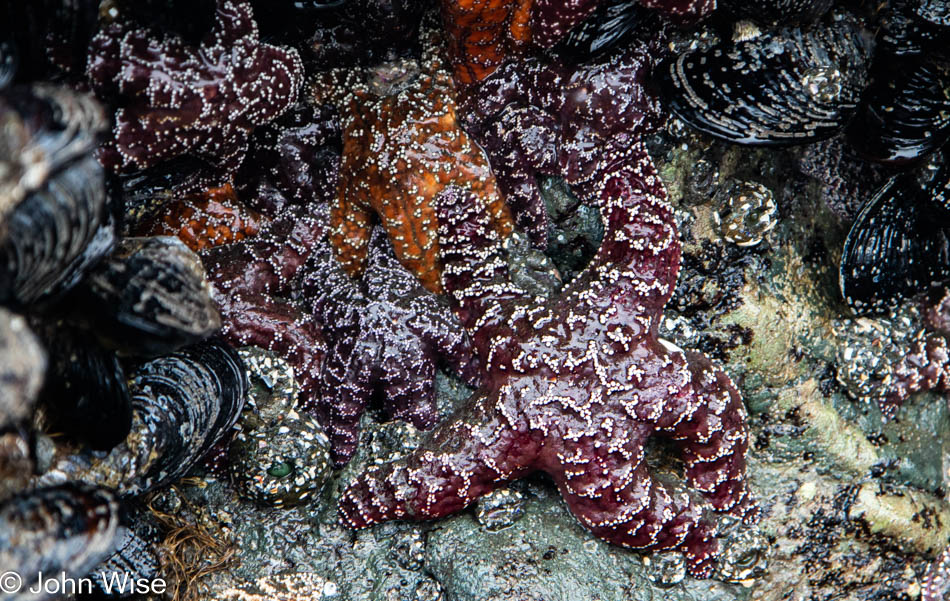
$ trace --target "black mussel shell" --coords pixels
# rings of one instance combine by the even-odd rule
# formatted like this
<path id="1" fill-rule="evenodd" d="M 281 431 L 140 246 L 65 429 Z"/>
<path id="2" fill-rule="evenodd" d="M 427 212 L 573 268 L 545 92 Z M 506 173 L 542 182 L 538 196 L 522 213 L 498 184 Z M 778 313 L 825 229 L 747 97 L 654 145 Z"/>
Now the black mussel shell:
<path id="1" fill-rule="evenodd" d="M 129 354 L 148 356 L 160 355 L 207 338 L 221 327 L 220 315 L 211 297 L 210 288 L 200 259 L 176 237 L 125 238 L 113 255 L 98 266 L 77 286 L 63 302 L 73 320 L 89 328 L 106 345 Z"/>
<path id="2" fill-rule="evenodd" d="M 80 279 L 83 272 L 111 249 L 114 235 L 101 167 L 93 156 L 97 134 L 105 128 L 107 123 L 99 105 L 93 99 L 62 88 L 36 85 L 30 88 L 14 88 L 0 93 L 0 159 L 6 168 L 0 179 L 0 304 L 27 306 L 53 298 Z"/>
<path id="3" fill-rule="evenodd" d="M 660 66 L 659 75 L 663 93 L 670 109 L 689 125 L 714 136 L 736 143 L 763 145 L 787 145 L 808 143 L 833 136 L 845 126 L 853 115 L 866 82 L 873 44 L 870 37 L 851 16 L 837 16 L 828 24 L 818 24 L 808 29 L 784 28 L 739 42 L 724 41 L 707 48 L 689 51 Z"/>
<path id="4" fill-rule="evenodd" d="M 105 455 L 88 451 L 62 457 L 39 479 L 41 483 L 79 481 L 115 489 L 124 496 L 136 496 L 181 479 L 225 435 L 231 431 L 242 410 L 248 386 L 245 366 L 237 353 L 225 344 L 212 341 L 199 344 L 145 363 L 133 373 L 130 381 L 133 417 L 131 430 L 127 438 Z"/>
<path id="5" fill-rule="evenodd" d="M 919 18 L 929 23 L 939 27 L 950 27 L 950 1 L 946 0 L 920 0 L 915 12 Z"/>
<path id="6" fill-rule="evenodd" d="M 47 419 L 52 430 L 63 433 L 93 449 L 108 450 L 125 439 L 131 426 L 131 399 L 125 372 L 114 352 L 101 347 L 93 337 L 73 327 L 58 325 L 37 328 L 49 353 L 49 367 L 41 398 L 47 409 Z"/>
<path id="7" fill-rule="evenodd" d="M 0 307 L 0 430 L 32 416 L 34 404 L 42 385 L 47 363 L 46 356 L 39 341 L 30 329 L 25 319 Z"/>
<path id="8" fill-rule="evenodd" d="M 634 0 L 610 0 L 600 3 L 591 15 L 574 27 L 552 47 L 552 51 L 564 59 L 576 63 L 585 62 L 598 55 L 631 40 L 647 22 L 659 28 L 660 22 L 655 12 L 645 9 Z"/>
<path id="9" fill-rule="evenodd" d="M 41 571 L 48 577 L 82 578 L 113 551 L 119 519 L 119 505 L 113 493 L 103 489 L 68 483 L 62 485 L 34 490 L 11 497 L 0 506 L 0 564 L 8 574 L 12 572 L 20 576 L 22 585 L 18 592 L 2 595 L 5 601 L 38 601 L 59 596 L 41 592 L 34 595 L 28 591 Z"/>
<path id="10" fill-rule="evenodd" d="M 932 284 L 943 282 L 950 277 L 950 215 L 933 202 L 911 172 L 890 179 L 885 185 L 865 206 L 854 222 L 845 242 L 839 273 L 840 288 L 845 301 L 858 315 L 878 314 L 891 310 L 898 300 L 928 290 Z"/>
<path id="11" fill-rule="evenodd" d="M 848 128 L 848 140 L 861 156 L 874 161 L 899 164 L 916 160 L 932 152 L 950 138 L 950 64 L 927 59 L 921 60 L 911 59 L 896 61 L 879 70 L 874 83 L 868 90 L 857 116 Z"/>
<path id="12" fill-rule="evenodd" d="M 737 17 L 751 19 L 764 24 L 805 22 L 814 20 L 828 12 L 834 4 L 836 0 L 720 0 L 719 5 Z"/>
<path id="13" fill-rule="evenodd" d="M 913 0 L 894 0 L 884 16 L 881 30 L 878 36 L 878 51 L 881 58 L 914 56 L 938 53 L 947 51 L 945 39 L 948 32 L 941 31 L 942 28 L 920 17 L 917 13 L 917 6 Z"/>
<path id="14" fill-rule="evenodd" d="M 131 482 L 122 492 L 136 494 L 164 486 L 181 478 L 202 458 L 207 454 L 215 443 L 231 430 L 240 415 L 249 386 L 244 363 L 236 352 L 224 343 L 204 343 L 146 363 L 132 375 L 133 409 L 144 433 L 138 442 L 150 442 L 133 449 L 140 459 L 140 466 L 150 466 L 137 482 Z"/>

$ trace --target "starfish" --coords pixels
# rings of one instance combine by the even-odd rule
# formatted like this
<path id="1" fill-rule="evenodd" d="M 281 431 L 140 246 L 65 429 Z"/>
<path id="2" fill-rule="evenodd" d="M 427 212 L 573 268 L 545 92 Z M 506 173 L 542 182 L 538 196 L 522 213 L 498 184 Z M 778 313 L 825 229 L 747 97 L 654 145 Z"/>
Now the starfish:
<path id="1" fill-rule="evenodd" d="M 680 550 L 694 576 L 707 577 L 719 548 L 712 525 L 701 516 L 701 508 L 685 491 L 674 491 L 650 476 L 643 444 L 654 435 L 671 439 L 685 463 L 685 479 L 713 508 L 752 520 L 757 512 L 745 479 L 745 455 L 748 443 L 745 408 L 729 377 L 702 354 L 682 351 L 656 337 L 662 309 L 673 291 L 680 261 L 680 247 L 672 209 L 642 141 L 618 134 L 583 178 L 569 181 L 583 201 L 599 207 L 605 226 L 604 240 L 591 264 L 567 287 L 552 299 L 528 298 L 508 280 L 497 234 L 492 231 L 474 194 L 449 189 L 439 206 L 444 287 L 451 293 L 463 324 L 469 330 L 483 367 L 482 386 L 452 417 L 433 429 L 415 451 L 395 463 L 372 466 L 347 487 L 338 505 L 342 521 L 354 529 L 393 519 L 425 520 L 454 513 L 506 482 L 539 470 L 550 474 L 573 515 L 597 537 L 628 548 Z"/>
<path id="2" fill-rule="evenodd" d="M 528 233 L 536 246 L 544 247 L 547 233 L 547 213 L 536 182 L 539 175 L 574 177 L 594 162 L 600 148 L 615 135 L 625 132 L 636 132 L 642 135 L 661 125 L 664 119 L 660 104 L 643 86 L 658 54 L 661 35 L 648 42 L 634 41 L 625 51 L 603 60 L 571 67 L 535 58 L 506 64 L 469 94 L 461 109 L 464 126 L 487 152 L 501 190 L 512 209 L 518 225 Z"/>
<path id="3" fill-rule="evenodd" d="M 467 89 L 491 76 L 502 65 L 537 50 L 552 47 L 573 28 L 592 15 L 602 0 L 442 0 L 441 4 L 443 24 L 448 35 L 448 52 L 457 84 L 467 93 Z M 708 15 L 716 6 L 716 0 L 641 0 L 640 4 L 659 11 L 670 20 L 681 23 L 694 22 Z"/>
<path id="4" fill-rule="evenodd" d="M 477 385 L 478 367 L 467 335 L 445 301 L 424 289 L 418 280 L 397 261 L 383 231 L 377 227 L 370 248 L 366 273 L 360 282 L 348 277 L 324 238 L 327 208 L 321 207 L 311 216 L 301 207 L 275 220 L 256 238 L 202 252 L 214 298 L 222 313 L 225 339 L 237 346 L 253 345 L 273 351 L 292 364 L 300 389 L 300 408 L 314 412 L 330 436 L 332 460 L 340 466 L 349 459 L 358 443 L 360 418 L 377 390 L 381 395 L 383 408 L 391 418 L 408 420 L 421 429 L 432 427 L 438 416 L 434 395 L 434 380 L 437 361 L 444 361 L 470 385 Z"/>
<path id="5" fill-rule="evenodd" d="M 333 70 L 320 75 L 312 87 L 314 104 L 335 104 L 342 114 L 344 147 L 337 196 L 330 213 L 330 240 L 347 272 L 354 276 L 361 273 L 365 265 L 373 213 L 377 215 L 390 237 L 397 257 L 430 291 L 441 292 L 434 198 L 447 185 L 462 185 L 483 197 L 497 230 L 506 236 L 513 227 L 507 206 L 497 193 L 489 164 L 482 151 L 461 128 L 455 118 L 455 90 L 450 76 L 438 58 L 436 36 L 428 31 L 423 37 L 425 51 L 420 62 L 401 60 L 369 69 Z"/>
<path id="6" fill-rule="evenodd" d="M 288 299 L 293 281 L 325 233 L 325 215 L 310 216 L 301 207 L 294 207 L 263 229 L 258 236 L 240 242 L 208 249 L 200 254 L 212 288 L 212 296 L 221 311 L 223 325 L 222 334 L 233 346 L 257 346 L 277 353 L 291 364 L 301 391 L 301 409 L 313 409 L 321 393 L 321 371 L 327 348 L 319 324 L 297 304 Z"/>
<path id="7" fill-rule="evenodd" d="M 175 36 L 158 39 L 148 30 L 119 21 L 107 25 L 92 40 L 87 72 L 90 84 L 101 98 L 123 97 L 126 102 L 116 113 L 112 139 L 100 148 L 99 159 L 105 166 L 118 171 L 142 169 L 184 154 L 199 158 L 229 173 L 234 171 L 243 160 L 250 131 L 283 113 L 295 100 L 303 80 L 303 65 L 296 50 L 261 43 L 249 3 L 230 0 L 217 0 L 214 27 L 196 49 Z"/>
<path id="8" fill-rule="evenodd" d="M 141 225 L 137 234 L 148 236 L 170 235 L 176 236 L 195 252 L 208 248 L 242 240 L 254 236 L 259 232 L 262 220 L 260 214 L 241 206 L 237 199 L 232 186 L 228 183 L 223 186 L 209 189 L 200 194 L 188 195 L 173 202 L 162 210 L 161 214 L 154 219 Z"/>
<path id="9" fill-rule="evenodd" d="M 298 290 L 312 308 L 314 317 L 321 323 L 330 346 L 323 370 L 322 414 L 326 415 L 333 460 L 338 466 L 346 463 L 356 449 L 361 418 L 376 389 L 382 392 L 384 410 L 392 418 L 408 421 L 418 428 L 427 429 L 435 425 L 439 415 L 435 400 L 435 374 L 437 359 L 445 362 L 470 386 L 478 385 L 478 365 L 467 334 L 445 301 L 423 288 L 419 281 L 397 261 L 382 229 L 378 227 L 373 231 L 366 271 L 361 282 L 355 281 L 343 272 L 329 247 L 318 251 L 310 261 L 314 266 L 303 275 Z"/>

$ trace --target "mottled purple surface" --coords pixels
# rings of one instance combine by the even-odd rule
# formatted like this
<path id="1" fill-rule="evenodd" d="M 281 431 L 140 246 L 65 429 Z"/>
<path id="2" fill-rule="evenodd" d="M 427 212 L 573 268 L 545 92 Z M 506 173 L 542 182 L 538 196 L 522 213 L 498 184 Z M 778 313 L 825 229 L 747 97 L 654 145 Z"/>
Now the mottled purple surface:
<path id="1" fill-rule="evenodd" d="M 303 81 L 303 67 L 296 50 L 261 43 L 249 3 L 230 0 L 218 0 L 213 28 L 197 48 L 189 46 L 180 38 L 169 36 L 159 39 L 154 32 L 120 21 L 106 25 L 92 40 L 87 71 L 90 83 L 100 98 L 119 100 L 111 140 L 100 148 L 100 160 L 106 166 L 118 171 L 142 169 L 181 155 L 191 155 L 227 172 L 233 172 L 244 158 L 250 131 L 283 113 L 295 100 Z"/>
<path id="2" fill-rule="evenodd" d="M 353 453 L 359 440 L 359 422 L 376 390 L 381 392 L 384 411 L 389 417 L 409 421 L 419 428 L 428 429 L 436 423 L 438 416 L 434 393 L 434 380 L 437 363 L 446 363 L 470 385 L 478 384 L 478 365 L 468 336 L 444 300 L 424 289 L 419 280 L 396 260 L 384 231 L 377 227 L 372 234 L 366 272 L 360 283 L 348 276 L 325 245 L 316 252 L 301 280 L 298 294 L 320 322 L 330 346 L 323 372 L 324 393 L 319 413 L 326 415 L 334 462 L 344 464 Z"/>
<path id="3" fill-rule="evenodd" d="M 440 202 L 440 239 L 444 261 L 443 284 L 455 299 L 459 315 L 471 334 L 483 367 L 482 387 L 455 414 L 432 431 L 417 450 L 396 463 L 371 467 L 351 484 L 339 502 L 342 521 L 355 529 L 391 519 L 424 520 L 456 512 L 501 484 L 539 470 L 551 475 L 574 516 L 598 537 L 625 547 L 652 549 L 675 548 L 683 553 L 692 574 L 708 577 L 719 548 L 713 530 L 687 492 L 669 488 L 651 477 L 643 446 L 653 435 L 670 438 L 686 464 L 686 480 L 714 509 L 753 519 L 758 514 L 745 479 L 745 454 L 748 442 L 745 407 L 727 375 L 701 354 L 682 351 L 656 337 L 661 311 L 673 290 L 679 266 L 680 243 L 665 190 L 642 143 L 619 134 L 573 185 L 582 200 L 599 206 L 606 230 L 599 252 L 578 278 L 553 299 L 530 298 L 509 282 L 498 236 L 491 231 L 475 198 L 453 189 Z"/>
<path id="4" fill-rule="evenodd" d="M 529 234 L 536 245 L 544 245 L 548 218 L 535 180 L 540 175 L 560 175 L 570 179 L 584 177 L 584 172 L 597 162 L 598 156 L 613 137 L 625 132 L 643 135 L 661 125 L 664 120 L 658 100 L 643 86 L 657 55 L 658 39 L 648 43 L 637 42 L 623 52 L 605 60 L 572 68 L 534 58 L 504 65 L 470 94 L 460 110 L 465 126 L 488 153 L 499 187 L 514 212 L 517 224 Z"/>
<path id="5" fill-rule="evenodd" d="M 221 310 L 223 325 L 222 333 L 228 341 L 236 346 L 252 345 L 274 351 L 283 357 L 292 365 L 301 390 L 300 404 L 305 410 L 314 408 L 321 393 L 321 370 L 327 349 L 319 324 L 297 304 L 287 299 L 294 279 L 324 234 L 326 219 L 298 209 L 277 219 L 257 237 L 233 244 L 212 248 L 200 254 L 212 286 L 213 298 Z"/>

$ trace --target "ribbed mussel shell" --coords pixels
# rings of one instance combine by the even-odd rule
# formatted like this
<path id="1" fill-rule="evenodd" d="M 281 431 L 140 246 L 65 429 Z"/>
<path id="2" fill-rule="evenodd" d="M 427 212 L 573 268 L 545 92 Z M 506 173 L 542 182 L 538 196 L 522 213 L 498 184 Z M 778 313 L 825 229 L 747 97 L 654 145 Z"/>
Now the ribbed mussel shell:
<path id="1" fill-rule="evenodd" d="M 132 374 L 131 383 L 133 416 L 131 432 L 127 438 L 107 454 L 88 452 L 62 457 L 40 480 L 45 483 L 74 480 L 115 488 L 121 495 L 137 495 L 174 482 L 186 474 L 235 423 L 241 412 L 248 387 L 244 364 L 233 349 L 217 342 L 206 342 L 145 363 Z"/>
<path id="2" fill-rule="evenodd" d="M 848 139 L 857 152 L 868 159 L 889 163 L 903 163 L 918 159 L 938 148 L 950 137 L 950 64 L 926 58 L 920 60 L 903 60 L 879 70 L 879 76 L 866 94 L 859 113 L 848 129 Z"/>
<path id="3" fill-rule="evenodd" d="M 658 17 L 632 0 L 609 0 L 599 4 L 592 14 L 567 32 L 551 49 L 566 60 L 574 62 L 583 62 L 600 53 L 616 47 L 631 39 L 644 22 L 655 23 Z"/>
<path id="4" fill-rule="evenodd" d="M 50 429 L 63 433 L 93 449 L 108 450 L 125 439 L 131 426 L 131 400 L 125 372 L 114 352 L 101 347 L 94 338 L 76 328 L 59 324 L 44 327 L 38 324 L 37 329 L 43 339 L 49 354 L 49 366 L 42 396 Z"/>
<path id="5" fill-rule="evenodd" d="M 862 315 L 883 313 L 893 307 L 896 300 L 924 291 L 933 283 L 944 281 L 950 277 L 950 213 L 934 202 L 933 188 L 923 189 L 913 173 L 906 173 L 889 180 L 885 185 L 864 207 L 852 226 L 844 246 L 839 275 L 841 291 L 845 300 L 855 312 Z"/>
<path id="6" fill-rule="evenodd" d="M 114 240 L 102 171 L 93 154 L 97 134 L 106 128 L 107 122 L 99 105 L 92 99 L 64 88 L 38 85 L 28 88 L 13 88 L 0 93 L 0 303 L 24 306 L 53 295 L 75 283 L 89 267 L 110 250 Z"/>
<path id="7" fill-rule="evenodd" d="M 162 236 L 142 238 L 124 238 L 115 254 L 92 271 L 84 281 L 71 292 L 68 301 L 71 318 L 89 327 L 106 345 L 131 354 L 153 356 L 163 354 L 206 338 L 221 327 L 220 315 L 211 297 L 211 291 L 200 259 L 177 238 Z"/>
<path id="8" fill-rule="evenodd" d="M 47 363 L 46 355 L 36 337 L 29 327 L 25 319 L 0 307 L 0 429 L 6 428 L 14 423 L 28 418 L 32 413 L 35 400 L 42 386 Z"/>
<path id="9" fill-rule="evenodd" d="M 833 136 L 845 126 L 853 115 L 866 82 L 873 43 L 855 19 L 841 15 L 806 29 L 784 28 L 742 41 L 722 41 L 710 47 L 688 51 L 660 66 L 659 75 L 664 97 L 672 111 L 689 125 L 714 136 L 736 143 L 764 145 L 804 144 Z"/>
<path id="10" fill-rule="evenodd" d="M 35 490 L 11 497 L 0 506 L 0 564 L 4 571 L 12 571 L 21 578 L 22 586 L 17 593 L 2 595 L 5 601 L 40 601 L 56 596 L 44 593 L 34 594 L 29 592 L 41 570 L 46 578 L 81 578 L 113 551 L 119 518 L 119 505 L 114 495 L 106 490 L 70 483 L 63 485 Z M 9 587 L 11 581 L 5 580 L 5 585 Z"/>

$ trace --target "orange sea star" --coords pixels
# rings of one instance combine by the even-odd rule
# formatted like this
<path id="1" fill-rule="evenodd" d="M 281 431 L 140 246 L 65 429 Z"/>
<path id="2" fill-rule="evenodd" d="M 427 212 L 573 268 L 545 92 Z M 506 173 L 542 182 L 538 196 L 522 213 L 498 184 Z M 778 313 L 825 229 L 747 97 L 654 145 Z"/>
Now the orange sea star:
<path id="1" fill-rule="evenodd" d="M 337 198 L 330 211 L 330 240 L 347 272 L 355 276 L 363 271 L 374 212 L 388 233 L 397 257 L 430 291 L 441 292 L 437 227 L 434 199 L 445 187 L 452 185 L 469 189 L 482 199 L 489 212 L 495 229 L 505 237 L 513 227 L 508 207 L 497 191 L 495 181 L 485 154 L 458 125 L 456 118 L 455 89 L 451 76 L 436 54 L 433 35 L 425 34 L 425 50 L 421 59 L 392 61 L 373 68 L 329 71 L 319 75 L 312 88 L 314 104 L 335 104 L 341 112 L 343 129 L 343 154 Z"/>

